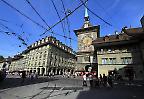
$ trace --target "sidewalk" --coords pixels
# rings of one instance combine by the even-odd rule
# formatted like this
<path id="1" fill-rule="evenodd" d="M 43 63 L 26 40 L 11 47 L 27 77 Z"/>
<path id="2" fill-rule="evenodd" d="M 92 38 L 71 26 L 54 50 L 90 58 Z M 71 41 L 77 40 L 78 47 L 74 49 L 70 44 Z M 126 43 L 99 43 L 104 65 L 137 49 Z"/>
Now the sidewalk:
<path id="1" fill-rule="evenodd" d="M 0 99 L 47 99 L 49 97 L 50 99 L 54 99 L 56 98 L 60 99 L 64 99 L 64 97 L 66 97 L 65 99 L 76 99 L 77 95 L 79 94 L 80 90 L 83 90 L 83 88 L 79 86 L 75 85 L 76 86 L 70 85 L 62 84 L 50 82 L 44 82 L 42 83 L 35 84 L 20 86 L 11 88 L 3 89 L 0 90 Z"/>

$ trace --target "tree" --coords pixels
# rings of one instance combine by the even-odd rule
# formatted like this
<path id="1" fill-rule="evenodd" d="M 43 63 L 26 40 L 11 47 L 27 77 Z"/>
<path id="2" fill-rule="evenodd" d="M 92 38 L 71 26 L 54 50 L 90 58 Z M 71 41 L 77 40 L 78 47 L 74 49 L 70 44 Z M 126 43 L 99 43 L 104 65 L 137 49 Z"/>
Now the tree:
<path id="1" fill-rule="evenodd" d="M 0 61 L 3 61 L 4 59 L 4 58 L 1 54 L 0 56 Z"/>

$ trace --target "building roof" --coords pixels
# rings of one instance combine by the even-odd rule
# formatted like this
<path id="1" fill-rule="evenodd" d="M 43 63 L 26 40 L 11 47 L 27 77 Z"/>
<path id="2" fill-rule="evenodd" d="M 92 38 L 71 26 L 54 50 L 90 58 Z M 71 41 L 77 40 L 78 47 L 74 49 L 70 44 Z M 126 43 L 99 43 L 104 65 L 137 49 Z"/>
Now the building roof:
<path id="1" fill-rule="evenodd" d="M 18 60 L 23 58 L 25 56 L 19 55 L 15 55 L 11 60 L 13 61 Z"/>
<path id="2" fill-rule="evenodd" d="M 143 37 L 144 36 L 144 31 L 143 28 L 140 27 L 139 28 L 129 28 L 129 29 L 126 29 L 124 31 L 126 34 L 128 34 L 129 36 L 139 37 L 139 36 L 142 36 Z M 143 36 L 142 35 L 143 35 Z"/>
<path id="3" fill-rule="evenodd" d="M 110 42 L 100 43 L 95 44 L 95 47 L 104 47 L 115 46 L 119 46 L 123 45 L 132 44 L 138 42 L 138 40 L 122 40 L 120 41 L 114 41 Z"/>
<path id="4" fill-rule="evenodd" d="M 97 47 L 102 47 L 114 45 L 121 45 L 134 43 L 139 41 L 139 39 L 144 39 L 144 32 L 142 28 L 132 28 L 128 29 L 124 29 L 124 32 L 123 30 L 124 33 L 121 33 L 117 35 L 116 33 L 116 35 L 112 35 L 98 38 L 91 43 Z"/>
<path id="5" fill-rule="evenodd" d="M 111 42 L 125 40 L 127 40 L 131 37 L 129 36 L 125 33 L 122 33 L 118 35 L 112 35 L 108 36 L 100 37 L 93 41 L 93 44 L 98 43 L 102 43 Z"/>

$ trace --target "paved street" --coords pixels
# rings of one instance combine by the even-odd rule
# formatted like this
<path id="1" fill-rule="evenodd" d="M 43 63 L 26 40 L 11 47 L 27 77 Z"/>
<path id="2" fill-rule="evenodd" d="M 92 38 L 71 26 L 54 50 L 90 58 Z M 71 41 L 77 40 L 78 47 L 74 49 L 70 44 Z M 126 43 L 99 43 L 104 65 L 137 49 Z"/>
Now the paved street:
<path id="1" fill-rule="evenodd" d="M 144 90 L 144 86 L 143 83 L 139 82 L 135 82 L 130 85 L 126 82 L 115 82 L 115 84 L 114 88 L 108 88 L 100 87 L 102 88 L 91 89 L 88 87 L 82 87 L 82 80 L 80 79 L 66 78 L 58 77 L 58 76 L 54 78 L 40 77 L 39 79 L 31 81 L 30 79 L 26 79 L 26 80 L 23 84 L 19 83 L 21 82 L 21 79 L 19 77 L 15 78 L 10 77 L 7 79 L 2 83 L 0 83 L 0 99 L 143 99 L 144 97 L 144 93 L 143 95 Z"/>

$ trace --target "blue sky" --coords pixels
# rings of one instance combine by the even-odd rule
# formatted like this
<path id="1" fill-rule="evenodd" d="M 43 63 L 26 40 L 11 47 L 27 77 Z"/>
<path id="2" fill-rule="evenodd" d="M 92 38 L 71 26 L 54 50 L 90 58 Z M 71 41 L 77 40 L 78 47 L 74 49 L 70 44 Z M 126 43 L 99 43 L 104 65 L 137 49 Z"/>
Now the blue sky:
<path id="1" fill-rule="evenodd" d="M 107 25 L 101 20 L 89 12 L 90 20 L 93 25 L 98 25 L 102 26 L 100 31 L 102 37 L 103 36 L 110 34 L 114 34 L 114 31 L 121 31 L 121 28 L 125 26 L 132 27 L 140 27 L 141 25 L 139 20 L 144 14 L 144 0 L 89 0 L 88 5 L 89 9 L 90 9 L 95 13 L 101 17 L 108 22 L 112 24 L 112 27 Z M 21 36 L 26 42 L 29 45 L 42 38 L 46 36 L 48 36 L 52 34 L 49 32 L 42 36 L 40 36 L 45 30 L 35 24 L 24 17 L 8 6 L 0 0 L 0 19 L 6 20 L 9 22 L 7 22 L 0 20 L 0 31 L 5 31 L 14 32 L 18 35 L 22 35 Z M 1 55 L 5 56 L 3 57 L 12 56 L 26 49 L 26 46 L 21 44 L 21 42 L 16 36 L 12 35 L 8 35 L 2 32 L 0 32 L 0 55 Z M 35 8 L 47 23 L 50 27 L 54 24 L 59 21 L 59 19 L 53 6 L 51 0 L 29 0 Z M 4 0 L 6 1 L 13 6 L 37 22 L 45 27 L 47 26 L 44 23 L 29 5 L 26 1 L 27 0 Z M 70 28 L 71 34 L 70 34 L 72 38 L 77 40 L 77 38 L 74 33 L 73 31 L 74 29 L 78 29 L 82 27 L 84 20 L 84 6 L 80 8 L 70 16 L 69 17 Z M 68 10 L 72 10 L 76 8 L 80 3 L 80 0 L 63 0 L 66 9 Z M 63 8 L 61 3 L 60 1 L 62 0 L 53 0 L 54 4 L 55 3 L 59 13 L 62 19 L 65 16 Z M 59 34 L 64 35 L 61 24 L 59 24 L 51 30 L 55 31 L 54 32 Z M 55 37 L 64 43 L 69 46 L 70 44 L 68 39 L 67 38 L 66 43 L 63 37 L 56 35 L 54 35 Z M 77 48 L 77 43 L 76 41 L 72 41 L 72 47 L 76 52 Z M 63 23 L 65 27 L 65 33 L 68 37 L 69 36 L 66 22 L 66 19 Z M 5 25 L 5 26 L 9 27 L 9 30 L 2 26 L 1 24 Z"/>

